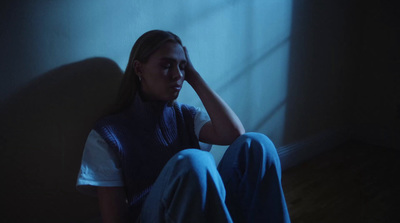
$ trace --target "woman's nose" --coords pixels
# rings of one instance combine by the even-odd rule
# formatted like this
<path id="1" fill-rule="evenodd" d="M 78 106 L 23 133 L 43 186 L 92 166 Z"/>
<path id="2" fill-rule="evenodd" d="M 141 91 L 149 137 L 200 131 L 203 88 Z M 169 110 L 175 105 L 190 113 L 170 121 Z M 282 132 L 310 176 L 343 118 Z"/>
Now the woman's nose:
<path id="1" fill-rule="evenodd" d="M 175 67 L 177 68 L 173 69 L 172 74 L 172 78 L 175 79 L 179 79 L 183 77 L 183 74 L 180 68 L 179 67 Z"/>

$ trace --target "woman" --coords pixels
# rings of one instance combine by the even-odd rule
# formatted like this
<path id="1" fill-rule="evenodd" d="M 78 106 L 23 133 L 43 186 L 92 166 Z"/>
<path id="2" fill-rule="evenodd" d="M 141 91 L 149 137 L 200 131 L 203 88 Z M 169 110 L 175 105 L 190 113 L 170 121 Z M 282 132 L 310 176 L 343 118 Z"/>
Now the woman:
<path id="1" fill-rule="evenodd" d="M 153 30 L 142 35 L 134 44 L 121 86 L 117 113 L 100 119 L 89 135 L 85 147 L 77 185 L 78 190 L 87 192 L 94 189 L 98 197 L 103 222 L 133 222 L 137 220 L 145 222 L 290 222 L 281 185 L 279 158 L 272 143 L 266 136 L 256 133 L 245 133 L 244 127 L 239 119 L 229 107 L 206 83 L 192 65 L 187 52 L 179 37 L 169 31 Z M 192 86 L 206 108 L 208 115 L 199 109 L 175 102 L 185 80 Z M 200 146 L 200 142 L 209 144 L 230 145 L 217 169 L 212 156 Z"/>

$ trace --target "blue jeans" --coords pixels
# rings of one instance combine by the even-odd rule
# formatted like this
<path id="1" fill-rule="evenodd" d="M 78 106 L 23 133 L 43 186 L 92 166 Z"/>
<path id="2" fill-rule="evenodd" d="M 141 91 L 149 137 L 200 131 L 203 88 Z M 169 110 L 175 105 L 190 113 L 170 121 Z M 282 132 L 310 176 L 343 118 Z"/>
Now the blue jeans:
<path id="1" fill-rule="evenodd" d="M 265 135 L 257 133 L 246 133 L 238 138 L 226 151 L 217 168 L 214 159 L 210 153 L 195 149 L 189 149 L 181 151 L 169 160 L 157 179 L 143 206 L 140 219 L 143 223 L 150 222 L 191 222 L 195 223 L 216 222 L 220 223 L 229 222 L 286 222 L 290 222 L 289 216 L 281 184 L 281 171 L 279 158 L 272 142 Z"/>

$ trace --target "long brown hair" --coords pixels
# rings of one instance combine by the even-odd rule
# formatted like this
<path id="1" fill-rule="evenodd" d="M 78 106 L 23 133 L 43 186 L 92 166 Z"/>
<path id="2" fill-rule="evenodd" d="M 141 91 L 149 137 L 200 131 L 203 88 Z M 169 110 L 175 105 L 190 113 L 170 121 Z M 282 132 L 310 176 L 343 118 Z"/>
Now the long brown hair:
<path id="1" fill-rule="evenodd" d="M 119 90 L 118 95 L 115 111 L 117 112 L 129 107 L 134 99 L 136 93 L 140 87 L 140 83 L 139 78 L 136 73 L 134 67 L 134 61 L 136 60 L 142 63 L 146 63 L 151 55 L 161 47 L 165 42 L 171 41 L 182 45 L 181 39 L 176 35 L 171 32 L 167 31 L 157 30 L 152 30 L 145 33 L 139 37 L 133 46 L 131 51 L 129 60 L 123 76 Z"/>

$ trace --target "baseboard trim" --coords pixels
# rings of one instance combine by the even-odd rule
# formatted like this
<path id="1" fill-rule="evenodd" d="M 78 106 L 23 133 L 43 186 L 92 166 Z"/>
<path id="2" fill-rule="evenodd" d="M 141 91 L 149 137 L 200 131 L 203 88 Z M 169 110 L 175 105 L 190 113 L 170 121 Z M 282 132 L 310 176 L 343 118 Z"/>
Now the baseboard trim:
<path id="1" fill-rule="evenodd" d="M 353 140 L 372 145 L 395 149 L 400 149 L 400 132 L 396 130 L 381 127 L 371 126 L 348 126 L 340 129 L 330 130 L 321 133 L 302 141 L 277 148 L 278 154 L 280 158 L 282 170 L 284 170 L 304 162 L 321 153 L 332 149 L 349 140 Z"/>
<path id="2" fill-rule="evenodd" d="M 323 132 L 301 141 L 296 143 L 291 144 L 277 148 L 277 151 L 280 158 L 282 171 L 302 163 L 321 153 L 329 150 L 334 148 L 343 143 L 349 140 L 348 134 L 344 133 L 343 130 L 339 130 L 330 130 Z"/>

